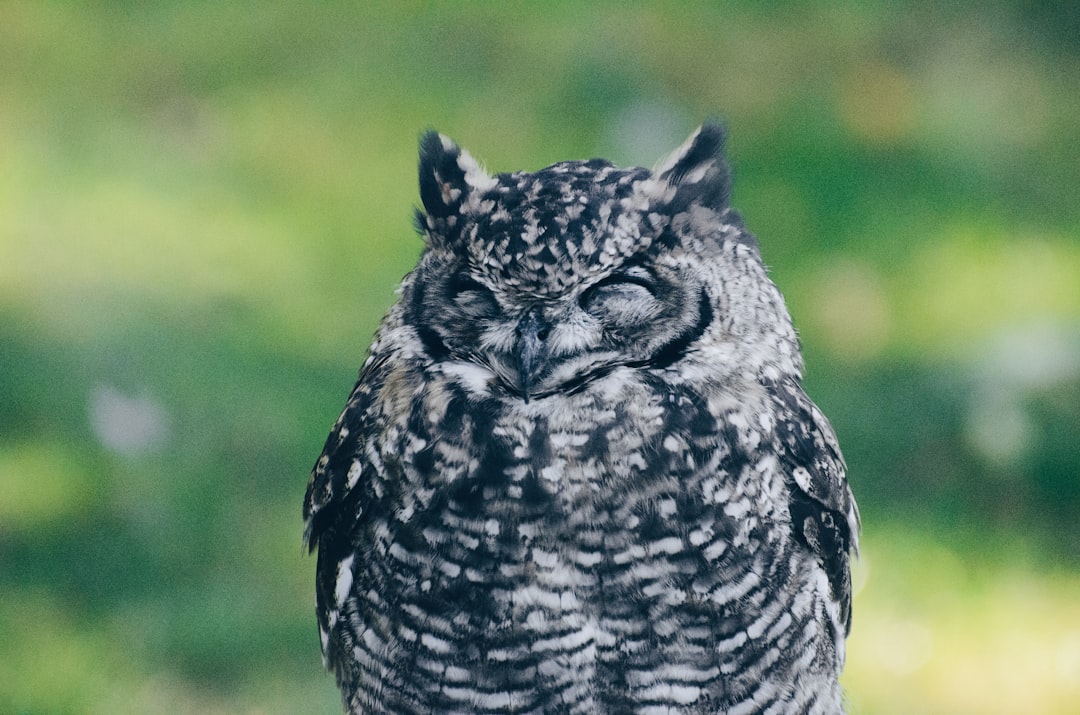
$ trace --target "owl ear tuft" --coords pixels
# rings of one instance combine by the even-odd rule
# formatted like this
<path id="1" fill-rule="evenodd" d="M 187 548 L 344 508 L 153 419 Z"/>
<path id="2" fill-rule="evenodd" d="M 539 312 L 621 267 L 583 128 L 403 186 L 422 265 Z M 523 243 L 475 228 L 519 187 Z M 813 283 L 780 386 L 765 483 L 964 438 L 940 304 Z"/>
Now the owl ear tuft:
<path id="1" fill-rule="evenodd" d="M 706 123 L 701 126 L 686 142 L 659 164 L 655 172 L 659 180 L 673 191 L 670 203 L 673 211 L 680 211 L 695 203 L 718 211 L 727 207 L 730 191 L 730 171 L 724 155 L 726 131 L 719 123 Z"/>
<path id="2" fill-rule="evenodd" d="M 434 131 L 428 131 L 421 138 L 419 156 L 419 185 L 421 201 L 428 219 L 445 219 L 459 213 L 469 194 L 474 191 L 484 191 L 494 186 L 495 180 L 488 176 L 474 159 L 447 137 Z"/>

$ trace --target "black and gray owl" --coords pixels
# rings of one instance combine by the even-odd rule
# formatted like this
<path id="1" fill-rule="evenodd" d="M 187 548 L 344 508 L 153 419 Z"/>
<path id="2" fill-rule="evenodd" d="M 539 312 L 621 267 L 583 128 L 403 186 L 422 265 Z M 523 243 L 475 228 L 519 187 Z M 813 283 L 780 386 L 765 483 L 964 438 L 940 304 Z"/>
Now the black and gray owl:
<path id="1" fill-rule="evenodd" d="M 656 170 L 622 169 L 602 160 L 562 162 L 536 172 L 490 175 L 446 137 L 431 132 L 421 139 L 419 225 L 427 246 L 376 335 L 359 377 L 311 475 L 304 504 L 307 544 L 318 551 L 316 594 L 323 653 L 351 713 L 837 713 L 843 709 L 839 679 L 851 617 L 850 554 L 855 550 L 859 519 L 833 429 L 803 391 L 799 344 L 780 293 L 767 276 L 756 241 L 728 204 L 729 180 L 722 128 L 706 124 Z"/>

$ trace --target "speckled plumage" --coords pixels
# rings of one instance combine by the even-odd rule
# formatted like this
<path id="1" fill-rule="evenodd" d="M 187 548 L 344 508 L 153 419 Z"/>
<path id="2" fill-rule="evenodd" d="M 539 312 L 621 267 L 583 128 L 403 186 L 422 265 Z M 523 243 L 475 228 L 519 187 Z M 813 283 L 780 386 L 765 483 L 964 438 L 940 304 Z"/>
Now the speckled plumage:
<path id="1" fill-rule="evenodd" d="M 359 379 L 311 475 L 304 506 L 308 545 L 318 551 L 316 590 L 324 659 L 339 681 L 347 710 L 357 713 L 834 713 L 842 711 L 839 677 L 850 618 L 849 554 L 855 547 L 859 520 L 833 430 L 801 388 L 802 359 L 781 295 L 767 276 L 755 240 L 729 205 L 722 129 L 706 124 L 656 170 L 617 168 L 601 160 L 559 163 L 535 173 L 489 175 L 448 139 L 432 132 L 421 140 L 419 222 L 427 247 L 379 330 Z"/>

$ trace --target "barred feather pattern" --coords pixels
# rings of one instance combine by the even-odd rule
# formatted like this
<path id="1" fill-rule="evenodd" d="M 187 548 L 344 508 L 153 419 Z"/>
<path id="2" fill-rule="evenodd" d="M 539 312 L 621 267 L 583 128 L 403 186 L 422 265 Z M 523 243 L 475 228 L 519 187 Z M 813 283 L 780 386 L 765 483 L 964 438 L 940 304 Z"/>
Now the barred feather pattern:
<path id="1" fill-rule="evenodd" d="M 429 246 L 381 327 L 350 397 L 313 471 L 304 504 L 308 545 L 318 551 L 316 596 L 323 651 L 350 713 L 837 713 L 843 709 L 838 681 L 850 619 L 849 553 L 855 548 L 859 519 L 832 427 L 801 389 L 801 357 L 782 299 L 765 272 L 754 240 L 726 204 L 726 166 L 719 164 L 720 128 L 706 125 L 654 173 L 576 161 L 533 174 L 489 176 L 443 136 L 428 135 L 421 159 L 422 227 Z M 567 233 L 566 208 L 584 197 L 598 213 Z"/>

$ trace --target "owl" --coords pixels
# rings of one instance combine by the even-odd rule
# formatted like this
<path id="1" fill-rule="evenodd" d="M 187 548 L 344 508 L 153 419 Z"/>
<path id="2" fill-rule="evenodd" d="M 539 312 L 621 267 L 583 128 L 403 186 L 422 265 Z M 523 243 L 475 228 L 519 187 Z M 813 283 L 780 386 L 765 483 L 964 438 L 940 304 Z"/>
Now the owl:
<path id="1" fill-rule="evenodd" d="M 451 140 L 432 131 L 420 140 L 418 226 L 426 244 L 417 266 L 404 279 L 309 479 L 303 510 L 308 548 L 317 551 L 317 616 L 325 665 L 334 672 L 349 713 L 841 713 L 839 681 L 851 619 L 850 559 L 856 547 L 859 518 L 833 428 L 803 391 L 800 345 L 780 293 L 767 275 L 757 243 L 730 205 L 724 129 L 706 123 L 654 170 L 617 167 L 603 160 L 561 162 L 538 171 L 491 175 Z"/>

